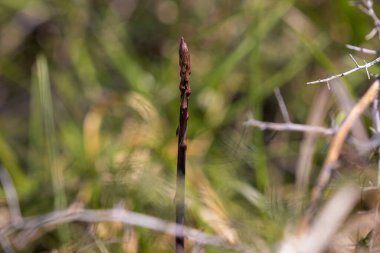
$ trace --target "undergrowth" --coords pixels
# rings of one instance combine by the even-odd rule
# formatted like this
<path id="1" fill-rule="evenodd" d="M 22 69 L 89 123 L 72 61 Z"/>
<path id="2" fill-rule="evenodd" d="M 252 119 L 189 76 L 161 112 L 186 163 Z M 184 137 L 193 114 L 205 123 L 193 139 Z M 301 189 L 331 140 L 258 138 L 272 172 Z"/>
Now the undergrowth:
<path id="1" fill-rule="evenodd" d="M 0 165 L 10 175 L 1 181 L 14 183 L 20 208 L 20 215 L 6 196 L 8 188 L 4 186 L 0 192 L 0 242 L 4 250 L 10 252 L 174 252 L 173 236 L 166 233 L 166 223 L 160 227 L 151 228 L 144 222 L 153 217 L 173 223 L 175 216 L 174 202 L 176 175 L 178 103 L 178 41 L 181 34 L 185 37 L 191 52 L 192 73 L 191 84 L 192 90 L 188 128 L 186 199 L 186 226 L 217 237 L 203 241 L 188 237 L 186 248 L 188 252 L 276 252 L 296 233 L 296 227 L 310 202 L 310 194 L 329 149 L 333 135 L 312 136 L 299 132 L 264 130 L 244 124 L 249 119 L 267 122 L 286 122 L 275 95 L 276 88 L 283 97 L 291 122 L 333 128 L 339 126 L 373 81 L 368 81 L 364 70 L 330 85 L 331 90 L 325 85 L 308 86 L 304 83 L 352 68 L 353 64 L 344 45 L 351 44 L 376 49 L 379 41 L 363 39 L 373 26 L 370 19 L 347 1 L 200 1 L 148 0 L 104 1 L 7 1 L 0 2 Z M 329 251 L 355 250 L 355 245 L 369 248 L 369 239 L 377 231 L 372 227 L 377 205 L 377 151 L 360 153 L 357 143 L 366 144 L 374 134 L 370 113 L 365 112 L 342 147 L 339 169 L 329 185 L 321 203 L 327 203 L 347 182 L 359 187 L 361 195 L 333 235 Z M 110 213 L 80 213 L 77 220 L 28 229 L 16 226 L 20 221 L 61 210 L 109 210 L 113 209 L 148 215 L 134 219 L 142 224 L 100 220 Z M 375 64 L 369 71 L 375 74 L 379 68 Z M 369 56 L 360 55 L 369 62 Z M 88 222 L 86 216 L 95 219 Z"/>

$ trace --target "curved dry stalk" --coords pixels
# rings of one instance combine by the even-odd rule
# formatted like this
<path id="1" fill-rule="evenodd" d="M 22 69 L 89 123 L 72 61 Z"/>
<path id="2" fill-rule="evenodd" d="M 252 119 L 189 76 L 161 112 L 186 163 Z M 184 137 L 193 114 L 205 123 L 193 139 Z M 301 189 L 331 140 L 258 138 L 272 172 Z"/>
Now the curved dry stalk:
<path id="1" fill-rule="evenodd" d="M 312 192 L 310 205 L 306 211 L 304 216 L 299 226 L 299 232 L 302 233 L 308 228 L 315 214 L 315 212 L 319 202 L 323 196 L 324 191 L 331 179 L 332 175 L 336 168 L 339 155 L 343 144 L 351 128 L 360 115 L 373 101 L 376 97 L 379 91 L 380 85 L 379 79 L 376 79 L 375 81 L 361 98 L 348 115 L 347 117 L 340 127 L 333 139 L 322 169 L 317 180 L 317 183 L 314 187 Z"/>
<path id="2" fill-rule="evenodd" d="M 78 209 L 69 209 L 51 212 L 47 214 L 26 218 L 19 222 L 12 222 L 0 228 L 0 238 L 6 238 L 17 233 L 29 233 L 32 231 L 41 230 L 45 231 L 53 228 L 59 225 L 77 221 L 87 223 L 110 222 L 120 222 L 124 224 L 141 227 L 161 232 L 172 235 L 177 235 L 177 224 L 168 222 L 155 217 L 134 212 L 128 211 L 120 207 L 116 207 L 112 209 L 102 210 Z M 246 245 L 242 244 L 231 244 L 221 237 L 207 234 L 201 231 L 187 227 L 182 227 L 185 236 L 189 239 L 202 245 L 207 245 L 235 250 L 243 252 L 255 252 Z"/>

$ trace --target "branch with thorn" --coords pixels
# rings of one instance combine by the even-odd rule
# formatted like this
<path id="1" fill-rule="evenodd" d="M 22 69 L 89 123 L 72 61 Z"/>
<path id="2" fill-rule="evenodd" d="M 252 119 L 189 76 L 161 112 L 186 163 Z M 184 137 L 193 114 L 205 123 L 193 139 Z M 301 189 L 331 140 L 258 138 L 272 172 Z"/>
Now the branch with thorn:
<path id="1" fill-rule="evenodd" d="M 346 76 L 355 72 L 362 69 L 365 69 L 367 74 L 368 79 L 370 78 L 370 74 L 368 70 L 370 67 L 380 62 L 380 57 L 379 57 L 372 61 L 363 65 L 359 65 L 355 59 L 350 55 L 351 58 L 354 62 L 356 66 L 356 68 L 350 70 L 343 73 L 342 73 L 328 77 L 328 78 L 316 80 L 315 81 L 307 82 L 308 85 L 315 84 L 325 83 L 329 85 L 330 82 L 336 79 Z"/>
<path id="2" fill-rule="evenodd" d="M 355 7 L 356 6 L 367 15 L 372 18 L 374 23 L 374 27 L 370 33 L 366 37 L 367 41 L 377 35 L 380 41 L 380 20 L 377 16 L 373 8 L 373 0 L 359 0 L 361 1 L 356 1 L 352 3 Z M 350 55 L 351 59 L 355 62 L 356 68 L 350 70 L 336 75 L 330 76 L 330 77 L 313 81 L 307 82 L 307 84 L 316 84 L 325 83 L 329 86 L 330 82 L 338 78 L 340 78 L 362 69 L 365 69 L 367 74 L 368 79 L 370 79 L 370 74 L 368 68 L 380 62 L 380 57 L 379 57 L 372 61 L 363 65 L 359 65 L 352 55 Z M 378 52 L 374 50 L 359 47 L 351 45 L 346 45 L 347 48 L 353 50 L 367 54 L 378 55 Z"/>
<path id="3" fill-rule="evenodd" d="M 365 36 L 366 40 L 370 40 L 371 39 L 376 35 L 378 35 L 379 40 L 380 38 L 380 21 L 375 12 L 373 8 L 373 0 L 363 0 L 359 1 L 353 2 L 353 5 L 356 6 L 363 12 L 372 19 L 374 24 L 374 28 Z"/>

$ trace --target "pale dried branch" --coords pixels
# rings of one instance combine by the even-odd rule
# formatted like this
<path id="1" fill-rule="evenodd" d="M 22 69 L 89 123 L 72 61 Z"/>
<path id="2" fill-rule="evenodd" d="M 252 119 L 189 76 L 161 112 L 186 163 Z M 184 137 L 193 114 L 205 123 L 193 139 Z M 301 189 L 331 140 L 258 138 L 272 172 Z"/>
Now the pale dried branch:
<path id="1" fill-rule="evenodd" d="M 377 29 L 375 28 L 374 28 L 365 36 L 366 40 L 369 40 L 373 38 L 377 33 Z"/>
<path id="2" fill-rule="evenodd" d="M 366 12 L 368 16 L 369 16 L 373 19 L 374 25 L 374 30 L 376 30 L 376 35 L 377 33 L 379 40 L 380 38 L 380 21 L 375 12 L 373 8 L 373 2 L 372 0 L 368 0 L 363 2 L 366 3 L 366 4 L 368 11 Z M 374 35 L 369 37 L 367 35 L 366 39 L 368 40 L 371 39 Z"/>
<path id="3" fill-rule="evenodd" d="M 346 48 L 356 51 L 367 54 L 376 55 L 380 54 L 375 50 L 364 48 L 352 45 L 347 44 L 346 47 Z"/>
<path id="4" fill-rule="evenodd" d="M 100 210 L 78 209 L 68 209 L 59 211 L 55 211 L 47 214 L 26 218 L 24 218 L 21 222 L 15 223 L 12 222 L 0 228 L 0 235 L 5 236 L 9 236 L 16 233 L 24 231 L 29 231 L 44 230 L 62 224 L 78 221 L 87 223 L 110 222 L 119 222 L 133 226 L 137 226 L 165 233 L 175 236 L 176 232 L 177 224 L 165 221 L 161 219 L 151 216 L 129 211 L 119 207 L 112 208 L 114 209 Z M 237 250 L 243 252 L 255 252 L 246 245 L 240 243 L 232 244 L 228 242 L 224 239 L 218 236 L 210 235 L 198 230 L 184 226 L 184 234 L 188 239 L 203 245 L 207 245 L 212 246 Z"/>
<path id="5" fill-rule="evenodd" d="M 362 69 L 364 69 L 366 70 L 372 66 L 380 62 L 380 57 L 379 57 L 374 60 L 370 62 L 363 65 L 357 65 L 357 67 L 346 72 L 331 76 L 327 78 L 323 79 L 315 80 L 316 81 L 307 82 L 308 85 L 312 84 L 329 83 L 334 80 L 348 75 Z"/>
<path id="6" fill-rule="evenodd" d="M 255 119 L 250 119 L 245 122 L 244 123 L 245 126 L 251 126 L 259 128 L 262 130 L 286 131 L 307 132 L 311 132 L 318 133 L 326 135 L 332 135 L 336 133 L 337 129 L 333 128 L 327 128 L 319 126 L 313 126 L 300 124 L 292 123 L 276 123 L 259 121 Z"/>
<path id="7" fill-rule="evenodd" d="M 356 6 L 373 20 L 374 26 L 374 27 L 371 31 L 366 37 L 367 41 L 368 40 L 372 38 L 377 34 L 379 39 L 380 39 L 380 21 L 375 12 L 373 8 L 373 1 L 371 0 L 363 0 L 352 3 Z"/>
<path id="8" fill-rule="evenodd" d="M 257 120 L 252 118 L 247 120 L 244 124 L 246 126 L 251 126 L 259 128 L 263 130 L 286 131 L 307 132 L 319 133 L 326 135 L 331 135 L 335 133 L 337 129 L 331 128 L 327 128 L 319 126 L 314 126 L 292 123 L 290 120 L 289 114 L 282 96 L 278 88 L 274 90 L 274 92 L 277 100 L 283 117 L 285 122 L 286 123 L 279 123 L 265 122 Z"/>
<path id="9" fill-rule="evenodd" d="M 354 4 L 361 10 L 373 19 L 375 27 L 366 37 L 368 40 L 377 34 L 380 40 L 380 21 L 373 9 L 373 0 L 363 0 Z M 339 74 L 328 77 L 328 78 L 307 82 L 307 84 L 314 84 L 325 83 L 329 85 L 331 81 L 348 75 L 361 69 L 365 69 L 369 80 L 370 76 L 368 68 L 380 62 L 380 56 L 371 62 L 367 63 L 363 65 L 359 65 L 355 59 L 350 54 L 350 56 L 355 63 L 356 68 L 350 70 Z M 378 55 L 377 51 L 359 47 L 351 45 L 346 45 L 347 48 L 357 51 L 370 54 Z"/>

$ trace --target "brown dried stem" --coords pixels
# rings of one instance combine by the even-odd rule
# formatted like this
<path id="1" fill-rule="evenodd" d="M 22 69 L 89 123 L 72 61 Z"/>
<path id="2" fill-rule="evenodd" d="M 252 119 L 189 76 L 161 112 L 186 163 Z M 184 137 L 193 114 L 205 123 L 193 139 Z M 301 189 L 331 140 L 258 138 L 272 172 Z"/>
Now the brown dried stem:
<path id="1" fill-rule="evenodd" d="M 187 126 L 187 121 L 189 117 L 188 108 L 188 103 L 191 92 L 189 81 L 190 75 L 191 73 L 190 56 L 189 50 L 183 37 L 180 38 L 179 57 L 180 75 L 181 79 L 179 87 L 180 93 L 180 104 L 179 125 L 177 130 L 178 140 L 177 174 L 177 181 L 175 203 L 176 201 L 176 223 L 178 224 L 176 232 L 176 253 L 184 253 L 184 231 L 183 231 L 185 211 L 185 183 L 186 161 L 186 154 L 187 142 L 186 138 Z"/>
<path id="2" fill-rule="evenodd" d="M 361 98 L 348 115 L 344 122 L 342 124 L 333 139 L 327 156 L 322 169 L 317 180 L 317 183 L 314 187 L 312 192 L 310 205 L 306 211 L 304 216 L 299 227 L 299 232 L 303 233 L 309 226 L 314 216 L 319 202 L 323 198 L 324 191 L 331 179 L 332 175 L 336 168 L 339 155 L 343 144 L 350 130 L 355 122 L 359 117 L 362 112 L 371 104 L 377 95 L 379 91 L 380 83 L 378 78 L 367 91 Z"/>

